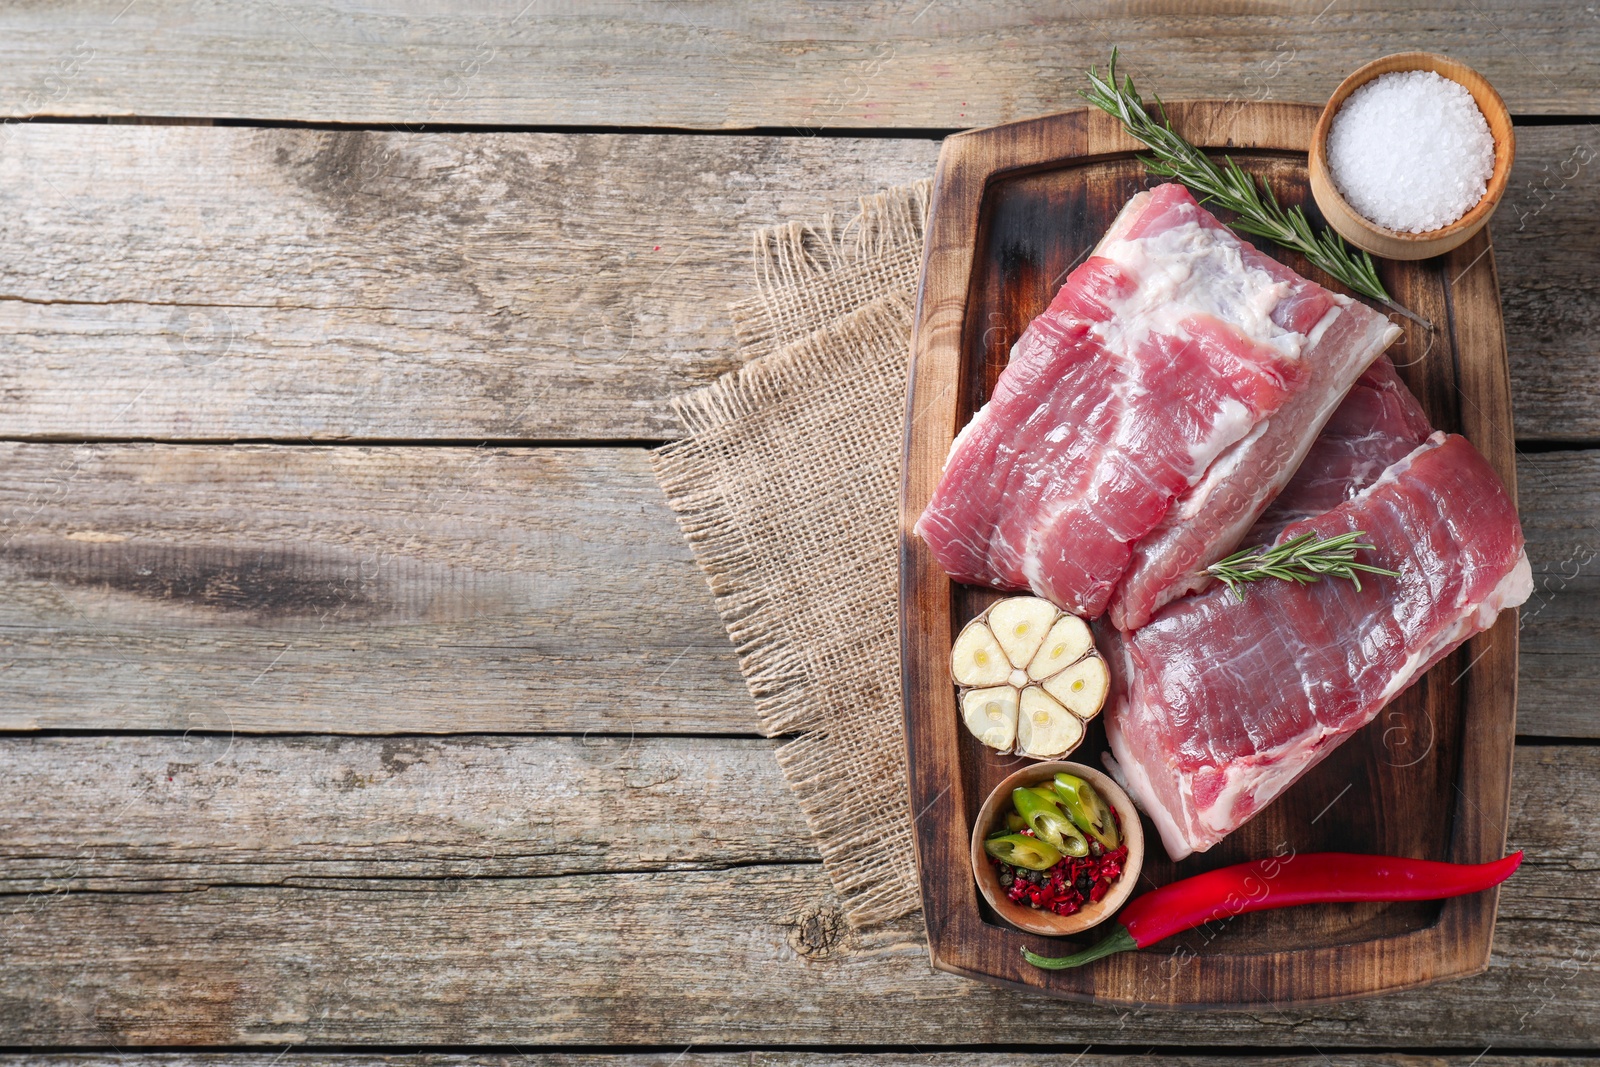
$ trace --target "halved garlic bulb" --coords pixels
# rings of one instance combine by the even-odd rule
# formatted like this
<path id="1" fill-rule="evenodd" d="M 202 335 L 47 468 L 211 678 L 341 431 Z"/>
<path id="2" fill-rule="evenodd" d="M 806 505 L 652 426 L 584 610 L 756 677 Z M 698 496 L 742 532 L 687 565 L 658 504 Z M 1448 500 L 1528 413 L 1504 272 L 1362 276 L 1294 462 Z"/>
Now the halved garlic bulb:
<path id="1" fill-rule="evenodd" d="M 998 602 L 965 626 L 953 643 L 951 675 L 960 688 L 959 701 L 964 724 L 978 739 L 991 748 L 1039 759 L 1054 759 L 1068 754 L 1084 739 L 1085 723 L 1100 711 L 1109 689 L 1109 672 L 1083 619 L 1064 613 L 1047 601 L 1037 597 L 1013 597 Z"/>

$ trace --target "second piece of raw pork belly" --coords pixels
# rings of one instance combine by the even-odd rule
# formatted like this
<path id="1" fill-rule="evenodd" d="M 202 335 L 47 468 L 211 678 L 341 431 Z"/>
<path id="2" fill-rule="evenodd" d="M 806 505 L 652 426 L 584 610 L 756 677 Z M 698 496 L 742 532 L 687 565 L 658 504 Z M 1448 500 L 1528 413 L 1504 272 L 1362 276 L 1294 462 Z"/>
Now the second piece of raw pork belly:
<path id="1" fill-rule="evenodd" d="M 1435 431 L 1416 398 L 1402 381 L 1387 355 L 1379 358 L 1357 381 L 1335 411 L 1287 485 L 1262 514 L 1241 543 L 1241 547 L 1271 544 L 1290 523 L 1318 516 L 1347 501 L 1378 479 L 1384 471 L 1426 442 Z"/>
<path id="2" fill-rule="evenodd" d="M 1386 703 L 1467 638 L 1491 626 L 1500 610 L 1521 604 L 1531 592 L 1532 576 L 1514 503 L 1483 456 L 1462 436 L 1426 432 L 1426 419 L 1385 360 L 1364 376 L 1292 482 L 1251 537 L 1279 543 L 1308 532 L 1324 538 L 1360 530 L 1375 548 L 1361 552 L 1361 562 L 1399 572 L 1399 578 L 1365 573 L 1359 583 L 1328 577 L 1307 586 L 1273 578 L 1248 585 L 1241 599 L 1220 584 L 1166 606 L 1143 629 L 1110 637 L 1115 688 L 1105 716 L 1113 772 L 1154 822 L 1173 860 L 1207 849 L 1245 822 L 1373 717 Z"/>
<path id="3" fill-rule="evenodd" d="M 916 527 L 944 569 L 958 581 L 1037 594 L 1090 619 L 1103 614 L 1117 592 L 1112 619 L 1120 629 L 1139 626 L 1163 603 L 1197 586 L 1197 573 L 1233 549 L 1292 474 L 1341 397 L 1399 332 L 1383 315 L 1309 281 L 1242 241 L 1174 183 L 1133 196 L 1089 258 L 1072 272 L 1050 305 L 1021 335 L 990 399 L 956 438 L 938 488 Z"/>

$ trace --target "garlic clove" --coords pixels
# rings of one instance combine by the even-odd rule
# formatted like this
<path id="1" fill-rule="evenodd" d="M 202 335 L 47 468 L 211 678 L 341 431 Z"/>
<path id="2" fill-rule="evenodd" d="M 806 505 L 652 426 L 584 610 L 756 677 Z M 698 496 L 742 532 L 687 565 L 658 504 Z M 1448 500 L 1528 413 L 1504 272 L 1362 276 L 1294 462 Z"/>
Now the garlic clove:
<path id="1" fill-rule="evenodd" d="M 1064 613 L 1051 627 L 1027 668 L 1030 679 L 1038 681 L 1055 674 L 1065 667 L 1076 662 L 1093 649 L 1093 637 L 1088 625 L 1082 618 Z"/>
<path id="2" fill-rule="evenodd" d="M 962 709 L 965 726 L 986 746 L 1003 751 L 1011 749 L 1016 738 L 1019 703 L 1019 692 L 1008 685 L 969 690 L 962 695 Z"/>
<path id="3" fill-rule="evenodd" d="M 1022 690 L 1019 706 L 1016 749 L 1020 754 L 1036 758 L 1052 758 L 1066 754 L 1082 740 L 1085 731 L 1082 721 L 1040 687 L 1035 685 Z"/>
<path id="4" fill-rule="evenodd" d="M 988 624 L 1013 666 L 1024 669 L 1034 657 L 1059 613 L 1058 609 L 1048 601 L 1037 597 L 1014 597 L 997 602 L 987 613 Z"/>
<path id="5" fill-rule="evenodd" d="M 1007 682 L 1013 667 L 983 617 L 968 622 L 954 642 L 951 659 L 951 675 L 959 686 L 980 687 L 999 685 Z"/>
<path id="6" fill-rule="evenodd" d="M 1103 659 L 1097 655 L 1083 659 L 1041 683 L 1044 690 L 1080 718 L 1089 719 L 1098 714 L 1104 704 L 1109 688 L 1109 672 Z"/>

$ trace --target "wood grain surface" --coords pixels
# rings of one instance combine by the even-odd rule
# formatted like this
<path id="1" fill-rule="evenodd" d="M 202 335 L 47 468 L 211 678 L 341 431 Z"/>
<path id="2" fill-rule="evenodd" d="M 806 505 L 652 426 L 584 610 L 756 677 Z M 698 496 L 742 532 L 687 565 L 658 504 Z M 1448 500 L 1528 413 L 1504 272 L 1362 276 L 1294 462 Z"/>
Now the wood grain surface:
<path id="1" fill-rule="evenodd" d="M 1524 439 L 1595 443 L 1600 437 L 1600 301 L 1595 290 L 1596 249 L 1600 247 L 1600 126 L 1518 128 L 1518 156 L 1506 196 L 1490 225 L 1499 272 L 1512 378 L 1517 433 Z"/>
<path id="2" fill-rule="evenodd" d="M 261 884 L 364 890 L 377 879 L 541 878 L 571 874 L 612 874 L 819 861 L 800 813 L 784 796 L 771 741 L 751 739 L 628 736 L 264 737 L 191 733 L 166 735 L 8 737 L 0 740 L 0 779 L 30 806 L 0 816 L 0 895 L 70 892 L 193 892 L 219 885 Z"/>
<path id="3" fill-rule="evenodd" d="M 376 1067 L 990 1067 L 998 1055 L 1020 1055 L 1007 1049 L 976 1052 L 931 1051 L 847 1052 L 814 1052 L 767 1050 L 740 1052 L 701 1051 L 692 1047 L 674 1051 L 621 1053 L 520 1052 L 515 1054 L 387 1053 L 142 1053 L 138 1058 L 156 1067 L 330 1067 L 354 1064 Z M 1454 1067 L 1575 1067 L 1593 1063 L 1588 1057 L 1551 1055 L 1483 1055 L 1477 1058 L 1396 1053 L 1342 1053 L 1333 1054 L 1275 1055 L 1230 1055 L 1226 1062 L 1241 1067 Z M 1218 1056 L 1189 1055 L 1041 1052 L 1031 1049 L 1021 1055 L 1027 1064 L 1039 1067 L 1216 1067 Z M 0 1067 L 125 1067 L 128 1058 L 125 1053 L 0 1054 Z"/>
<path id="4" fill-rule="evenodd" d="M 1499 88 L 1514 112 L 1581 113 L 1593 111 L 1599 27 L 1586 12 L 1556 0 L 1443 6 L 1416 0 L 1290 0 L 1272 5 L 1154 0 L 1135 5 L 1086 0 L 1067 5 L 911 0 L 817 7 L 792 0 L 669 3 L 611 0 L 575 8 L 517 0 L 479 0 L 423 9 L 285 0 L 265 5 L 233 0 L 196 7 L 178 0 L 80 0 L 68 7 L 12 5 L 0 20 L 0 107 L 6 115 L 168 115 L 381 123 L 585 124 L 699 127 L 971 127 L 1075 107 L 1084 69 L 1122 45 L 1130 72 L 1169 99 L 1218 96 L 1230 88 L 1243 100 L 1324 100 L 1346 73 L 1372 58 L 1426 44 L 1476 67 Z"/>
<path id="5" fill-rule="evenodd" d="M 1600 557 L 1600 451 L 1524 453 L 1518 456 L 1519 509 L 1535 579 L 1534 593 L 1520 611 L 1521 635 L 1521 669 L 1518 692 L 1518 721 L 1520 732 L 1600 739 L 1600 711 L 1594 696 L 1600 689 L 1600 665 L 1593 652 L 1600 644 L 1600 574 L 1595 563 Z"/>
<path id="6" fill-rule="evenodd" d="M 882 142 L 866 153 L 817 139 L 751 139 L 28 125 L 6 128 L 0 180 L 10 206 L 0 225 L 0 331 L 7 356 L 0 374 L 0 435 L 186 439 L 665 439 L 678 433 L 668 400 L 734 367 L 727 306 L 751 292 L 750 229 L 855 208 L 858 196 L 926 176 L 937 149 L 931 141 Z"/>
<path id="7" fill-rule="evenodd" d="M 918 919 L 863 933 L 848 930 L 818 862 L 795 862 L 788 847 L 751 857 L 743 822 L 720 814 L 741 807 L 771 820 L 775 837 L 794 827 L 768 741 L 697 739 L 707 771 L 686 760 L 668 788 L 691 794 L 713 785 L 725 798 L 684 829 L 703 837 L 693 869 L 624 871 L 594 843 L 645 844 L 636 829 L 601 829 L 594 819 L 619 809 L 619 793 L 653 815 L 672 806 L 640 772 L 675 750 L 657 748 L 609 781 L 587 758 L 553 760 L 553 767 L 588 766 L 565 792 L 537 764 L 550 751 L 520 739 L 484 738 L 439 744 L 384 767 L 382 742 L 356 742 L 342 760 L 392 799 L 387 818 L 370 825 L 361 815 L 382 802 L 340 792 L 330 743 L 266 738 L 164 782 L 176 739 L 130 739 L 124 766 L 98 739 L 0 742 L 8 774 L 25 765 L 45 804 L 77 813 L 51 815 L 48 833 L 29 832 L 10 806 L 0 840 L 27 832 L 29 855 L 85 865 L 34 891 L 0 896 L 0 949 L 6 961 L 0 1028 L 14 1044 L 260 1044 L 368 1042 L 438 1044 L 481 1042 L 658 1044 L 776 1044 L 986 1046 L 1040 1043 L 1040 1015 L 1050 1018 L 1047 1047 L 1081 1052 L 1084 1045 L 1431 1048 L 1446 1033 L 1472 1053 L 1589 1048 L 1600 1038 L 1600 972 L 1593 966 L 1595 901 L 1600 895 L 1600 755 L 1591 746 L 1520 747 L 1508 839 L 1531 857 L 1507 885 L 1491 969 L 1465 981 L 1335 1007 L 1211 1013 L 1072 1007 L 931 972 Z M 460 867 L 419 876 L 445 852 L 533 854 L 547 847 L 551 828 L 575 843 L 568 873 L 517 876 Z M 314 852 L 333 865 L 400 848 L 389 834 L 418 836 L 419 865 L 348 881 L 311 878 Z M 83 785 L 49 780 L 104 776 L 99 800 L 87 800 Z M 722 846 L 743 858 L 720 870 L 704 860 Z M 307 828 L 303 811 L 327 809 L 330 827 Z M 164 886 L 149 859 L 177 862 Z M 489 766 L 507 775 L 498 785 L 483 780 Z M 212 844 L 230 833 L 242 840 L 228 849 Z M 514 794 L 526 793 L 522 814 L 510 811 Z M 278 879 L 255 880 L 271 862 Z M 136 815 L 116 829 L 121 806 Z M 257 853 L 233 873 L 230 860 Z"/>
<path id="8" fill-rule="evenodd" d="M 659 493 L 642 449 L 411 448 L 0 444 L 0 638 L 4 653 L 0 729 L 56 728 L 347 732 L 430 731 L 755 732 L 754 712 L 707 588 Z"/>
<path id="9" fill-rule="evenodd" d="M 28 125 L 7 127 L 0 176 L 9 209 L 0 220 L 1 437 L 213 439 L 665 439 L 677 431 L 667 403 L 678 391 L 712 380 L 733 365 L 727 304 L 750 293 L 749 229 L 853 208 L 858 195 L 931 175 L 939 148 L 936 140 L 283 130 Z M 1512 363 L 1517 434 L 1521 440 L 1600 440 L 1600 298 L 1592 283 L 1600 231 L 1600 138 L 1590 126 L 1522 128 L 1513 181 L 1493 225 Z"/>

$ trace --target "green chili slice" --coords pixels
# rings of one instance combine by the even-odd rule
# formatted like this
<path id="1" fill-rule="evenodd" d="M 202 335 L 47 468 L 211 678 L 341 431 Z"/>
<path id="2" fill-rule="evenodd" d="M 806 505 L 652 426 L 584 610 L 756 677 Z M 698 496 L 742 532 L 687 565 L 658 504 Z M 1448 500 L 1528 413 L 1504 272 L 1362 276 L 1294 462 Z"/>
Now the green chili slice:
<path id="1" fill-rule="evenodd" d="M 1013 806 L 1038 837 L 1066 855 L 1077 857 L 1087 856 L 1089 850 L 1087 839 L 1062 809 L 1057 795 L 1048 788 L 1017 788 L 1012 793 Z"/>
<path id="2" fill-rule="evenodd" d="M 1076 827 L 1093 836 L 1106 850 L 1116 849 L 1120 840 L 1115 821 L 1107 804 L 1088 782 L 1075 776 L 1063 773 L 1055 776 L 1055 795 Z"/>
<path id="3" fill-rule="evenodd" d="M 1022 834 L 1010 834 L 985 840 L 985 848 L 989 855 L 1003 863 L 1016 867 L 1039 871 L 1046 870 L 1059 863 L 1062 857 L 1060 852 L 1042 840 Z"/>

